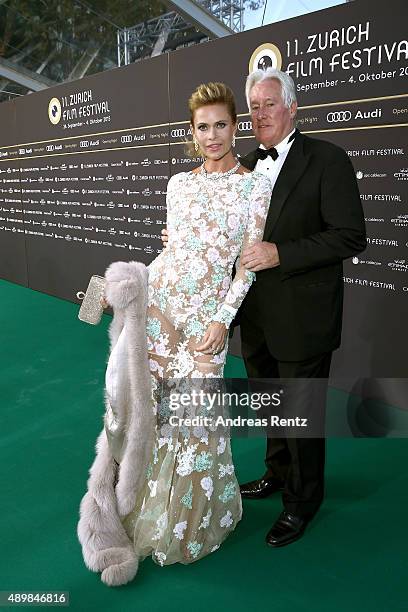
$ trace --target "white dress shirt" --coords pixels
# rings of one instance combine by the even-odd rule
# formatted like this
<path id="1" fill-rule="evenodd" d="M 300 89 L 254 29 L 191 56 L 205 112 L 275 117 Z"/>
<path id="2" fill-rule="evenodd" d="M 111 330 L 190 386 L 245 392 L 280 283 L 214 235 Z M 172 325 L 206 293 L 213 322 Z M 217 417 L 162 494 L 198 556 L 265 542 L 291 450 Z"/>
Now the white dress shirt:
<path id="1" fill-rule="evenodd" d="M 270 155 L 264 160 L 259 159 L 256 164 L 255 170 L 267 176 L 270 180 L 273 188 L 275 184 L 281 169 L 286 159 L 288 153 L 294 141 L 294 139 L 288 142 L 289 139 L 295 131 L 295 127 L 280 143 L 274 146 L 278 153 L 278 158 L 274 161 Z M 264 145 L 260 144 L 259 148 L 267 150 Z"/>

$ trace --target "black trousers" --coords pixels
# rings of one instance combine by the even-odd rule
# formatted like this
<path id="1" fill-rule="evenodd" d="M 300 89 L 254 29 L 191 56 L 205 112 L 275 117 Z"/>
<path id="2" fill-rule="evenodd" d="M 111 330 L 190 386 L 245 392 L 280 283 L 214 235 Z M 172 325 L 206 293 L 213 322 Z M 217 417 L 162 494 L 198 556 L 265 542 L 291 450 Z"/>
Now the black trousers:
<path id="1" fill-rule="evenodd" d="M 268 437 L 265 461 L 266 465 L 265 477 L 274 477 L 284 481 L 284 489 L 282 498 L 285 509 L 291 513 L 304 518 L 311 518 L 318 510 L 323 500 L 324 488 L 325 438 Z M 303 415 L 317 415 L 323 424 L 326 406 L 327 380 L 329 375 L 332 353 L 325 353 L 304 361 L 279 361 L 272 354 L 267 344 L 262 328 L 243 314 L 241 321 L 241 331 L 242 353 L 249 378 L 319 378 L 320 390 L 323 383 L 323 393 L 318 394 L 319 399 L 305 400 L 306 404 L 302 408 Z"/>

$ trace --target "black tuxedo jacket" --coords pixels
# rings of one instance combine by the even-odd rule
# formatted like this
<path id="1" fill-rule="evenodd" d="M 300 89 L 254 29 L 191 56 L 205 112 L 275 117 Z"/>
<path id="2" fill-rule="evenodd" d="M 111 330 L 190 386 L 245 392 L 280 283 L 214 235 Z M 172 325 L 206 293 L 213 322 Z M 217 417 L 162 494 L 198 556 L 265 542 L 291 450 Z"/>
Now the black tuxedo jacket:
<path id="1" fill-rule="evenodd" d="M 263 240 L 276 243 L 281 261 L 278 267 L 257 272 L 256 278 L 237 314 L 237 324 L 261 326 L 270 353 L 279 361 L 301 361 L 335 349 L 340 345 L 342 321 L 343 291 L 343 260 L 366 249 L 365 222 L 354 169 L 345 151 L 332 143 L 308 137 L 298 131 L 274 187 L 264 233 Z M 257 161 L 254 151 L 239 159 L 243 165 L 252 171 Z"/>

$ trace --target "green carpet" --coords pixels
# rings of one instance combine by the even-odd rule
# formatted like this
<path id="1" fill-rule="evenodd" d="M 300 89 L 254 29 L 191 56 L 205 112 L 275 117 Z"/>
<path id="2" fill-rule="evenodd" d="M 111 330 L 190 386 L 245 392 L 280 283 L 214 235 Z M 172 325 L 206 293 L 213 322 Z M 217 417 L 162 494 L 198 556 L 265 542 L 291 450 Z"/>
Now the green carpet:
<path id="1" fill-rule="evenodd" d="M 134 582 L 121 588 L 109 588 L 102 584 L 99 577 L 85 568 L 76 534 L 79 503 L 85 489 L 88 469 L 94 457 L 94 443 L 102 425 L 104 375 L 108 348 L 107 328 L 111 318 L 105 314 L 99 327 L 90 326 L 77 320 L 77 305 L 0 280 L 1 316 L 2 320 L 1 383 L 2 413 L 1 466 L 2 513 L 0 590 L 51 590 L 70 591 L 70 610 L 154 611 L 167 612 L 190 610 L 205 611 L 270 609 L 275 612 L 366 610 L 370 612 L 407 610 L 406 586 L 407 574 L 408 441 L 396 439 L 337 439 L 328 441 L 326 502 L 303 538 L 290 546 L 275 550 L 265 546 L 264 536 L 281 509 L 279 496 L 259 501 L 244 501 L 244 519 L 217 552 L 190 566 L 176 565 L 161 568 L 148 559 L 144 561 Z M 259 439 L 234 440 L 234 455 L 238 477 L 242 481 L 260 476 L 263 470 L 264 441 Z M 245 375 L 241 359 L 230 358 L 227 365 L 227 376 Z"/>

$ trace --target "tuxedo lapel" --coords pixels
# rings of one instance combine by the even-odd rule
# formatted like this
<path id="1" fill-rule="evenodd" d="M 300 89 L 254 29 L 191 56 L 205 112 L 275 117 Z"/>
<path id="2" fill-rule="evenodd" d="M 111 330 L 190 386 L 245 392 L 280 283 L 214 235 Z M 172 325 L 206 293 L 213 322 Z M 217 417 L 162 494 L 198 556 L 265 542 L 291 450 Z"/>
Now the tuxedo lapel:
<path id="1" fill-rule="evenodd" d="M 304 152 L 304 137 L 299 133 L 296 137 L 289 151 L 286 159 L 282 167 L 274 187 L 264 232 L 263 240 L 267 240 L 271 234 L 285 202 L 290 194 L 305 171 L 310 155 Z"/>
<path id="2" fill-rule="evenodd" d="M 249 170 L 253 171 L 255 168 L 258 159 L 256 155 L 255 150 L 242 157 L 239 157 L 239 160 L 242 165 Z"/>

